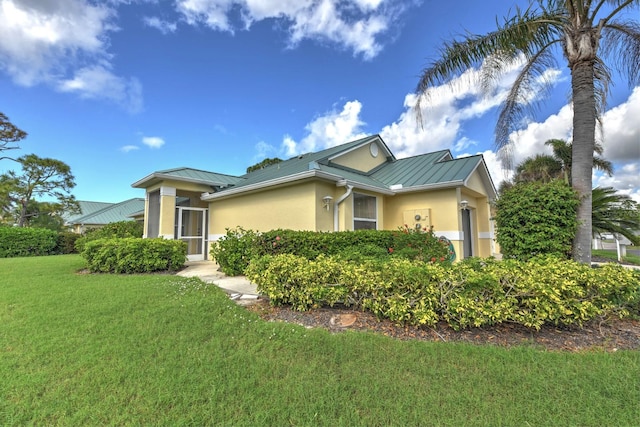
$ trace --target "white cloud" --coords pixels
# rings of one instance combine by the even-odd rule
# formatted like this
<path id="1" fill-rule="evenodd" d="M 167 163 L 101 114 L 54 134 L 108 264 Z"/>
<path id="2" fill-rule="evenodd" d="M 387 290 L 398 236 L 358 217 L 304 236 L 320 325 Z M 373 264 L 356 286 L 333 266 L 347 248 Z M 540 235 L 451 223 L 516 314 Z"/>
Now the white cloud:
<path id="1" fill-rule="evenodd" d="M 163 146 L 165 143 L 164 139 L 160 137 L 143 137 L 142 139 L 142 143 L 153 149 L 157 149 Z"/>
<path id="2" fill-rule="evenodd" d="M 328 112 L 323 115 L 316 118 L 305 126 L 306 134 L 298 143 L 289 136 L 285 136 L 282 146 L 285 155 L 290 157 L 302 153 L 316 151 L 342 144 L 346 142 L 366 136 L 366 134 L 361 131 L 364 124 L 359 117 L 362 105 L 358 100 L 350 101 L 345 103 L 341 111 L 333 110 Z"/>
<path id="3" fill-rule="evenodd" d="M 7 73 L 18 85 L 31 86 L 44 83 L 62 90 L 78 94 L 85 98 L 101 98 L 124 104 L 131 111 L 139 111 L 141 107 L 141 86 L 136 80 L 119 77 L 112 72 L 110 64 L 111 56 L 108 51 L 108 34 L 118 29 L 113 23 L 116 16 L 113 2 L 101 3 L 77 0 L 38 1 L 31 0 L 1 0 L 0 8 L 0 69 Z"/>
<path id="4" fill-rule="evenodd" d="M 229 16 L 232 11 L 239 10 L 246 30 L 255 22 L 274 18 L 288 27 L 290 47 L 294 47 L 303 40 L 312 40 L 327 41 L 351 50 L 357 55 L 362 55 L 366 60 L 376 56 L 382 48 L 378 38 L 393 26 L 397 17 L 407 6 L 397 0 L 220 0 L 177 0 L 176 5 L 177 11 L 182 14 L 187 23 L 192 25 L 203 24 L 215 30 L 232 32 L 236 29 Z"/>
<path id="5" fill-rule="evenodd" d="M 144 17 L 143 22 L 148 26 L 154 28 L 158 30 L 163 34 L 174 33 L 177 29 L 177 25 L 178 24 L 162 20 L 157 17 Z"/>
<path id="6" fill-rule="evenodd" d="M 635 88 L 627 100 L 623 103 L 605 112 L 603 119 L 603 143 L 604 151 L 603 156 L 607 159 L 613 162 L 625 162 L 631 159 L 640 162 L 640 86 Z"/>
<path id="7" fill-rule="evenodd" d="M 139 149 L 139 147 L 135 145 L 126 145 L 122 147 L 121 146 L 120 150 L 126 153 L 131 152 L 129 151 L 134 151 Z"/>
<path id="8" fill-rule="evenodd" d="M 112 73 L 110 69 L 102 64 L 77 70 L 73 78 L 58 82 L 58 89 L 63 92 L 73 92 L 78 94 L 81 98 L 92 99 L 107 99 L 119 104 L 131 112 L 136 113 L 142 111 L 142 87 L 140 83 L 136 78 L 126 79 L 119 77 Z"/>

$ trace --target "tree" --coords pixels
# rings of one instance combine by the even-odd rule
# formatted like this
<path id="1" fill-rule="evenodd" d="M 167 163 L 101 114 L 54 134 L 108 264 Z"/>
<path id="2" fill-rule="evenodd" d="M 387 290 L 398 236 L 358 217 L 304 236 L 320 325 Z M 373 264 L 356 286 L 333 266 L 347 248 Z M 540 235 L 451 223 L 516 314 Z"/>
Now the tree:
<path id="1" fill-rule="evenodd" d="M 22 175 L 17 175 L 13 170 L 0 176 L 0 187 L 7 195 L 7 204 L 4 208 L 5 211 L 12 210 L 17 213 L 18 223 L 20 227 L 26 226 L 28 217 L 35 214 L 29 210 L 30 203 L 37 197 L 52 197 L 56 199 L 61 211 L 65 207 L 78 207 L 74 197 L 70 192 L 75 186 L 75 182 L 69 166 L 58 160 L 47 158 L 41 158 L 32 153 L 21 157 L 17 160 L 22 166 Z"/>
<path id="2" fill-rule="evenodd" d="M 470 68 L 480 64 L 480 85 L 486 89 L 493 87 L 502 73 L 524 62 L 501 107 L 495 133 L 496 146 L 500 149 L 508 146 L 511 134 L 530 110 L 532 93 L 540 92 L 539 85 L 547 68 L 557 64 L 553 49 L 559 49 L 571 75 L 571 97 L 573 104 L 572 185 L 582 199 L 577 214 L 579 228 L 573 243 L 573 259 L 587 264 L 591 259 L 592 171 L 596 124 L 605 105 L 607 91 L 612 74 L 605 59 L 615 66 L 620 73 L 627 76 L 631 85 L 640 83 L 640 24 L 635 20 L 624 20 L 621 16 L 624 12 L 640 6 L 640 0 L 539 0 L 536 8 L 532 2 L 526 10 L 516 8 L 514 16 L 505 19 L 496 30 L 484 35 L 468 35 L 464 40 L 444 43 L 440 57 L 422 72 L 416 90 L 418 97 L 416 111 L 420 119 L 421 104 L 428 99 L 430 88 L 447 81 Z"/>
<path id="3" fill-rule="evenodd" d="M 9 146 L 9 144 L 17 142 L 23 139 L 27 136 L 27 133 L 18 128 L 10 122 L 7 116 L 0 111 L 0 154 L 4 151 L 14 149 L 18 149 L 18 146 Z M 10 157 L 0 157 L 0 160 L 5 159 L 10 159 Z"/>
<path id="4" fill-rule="evenodd" d="M 640 245 L 640 237 L 633 232 L 640 231 L 640 206 L 634 201 L 627 196 L 618 194 L 614 188 L 610 187 L 601 188 L 596 186 L 592 191 L 593 209 L 592 219 L 593 229 L 593 236 L 610 233 L 624 236 L 636 245 Z"/>
<path id="5" fill-rule="evenodd" d="M 514 180 L 516 182 L 524 182 L 539 181 L 548 182 L 551 180 L 561 178 L 568 184 L 572 183 L 571 175 L 572 159 L 572 144 L 562 139 L 549 139 L 544 144 L 551 146 L 553 151 L 553 156 L 541 154 L 525 159 L 523 162 L 516 166 Z M 604 172 L 610 176 L 614 175 L 612 163 L 597 155 L 602 154 L 603 150 L 602 146 L 598 143 L 595 144 L 593 163 L 593 168 Z"/>
<path id="6" fill-rule="evenodd" d="M 247 173 L 258 170 L 263 169 L 271 165 L 276 164 L 282 162 L 282 159 L 276 157 L 274 158 L 266 158 L 260 162 L 254 165 L 248 167 L 246 170 Z"/>

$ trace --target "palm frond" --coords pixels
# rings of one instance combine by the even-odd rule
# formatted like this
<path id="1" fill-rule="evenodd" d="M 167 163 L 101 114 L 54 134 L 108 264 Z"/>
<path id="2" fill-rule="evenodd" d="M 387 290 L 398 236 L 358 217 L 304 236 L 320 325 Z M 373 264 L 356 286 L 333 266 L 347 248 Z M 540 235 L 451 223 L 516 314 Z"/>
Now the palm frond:
<path id="1" fill-rule="evenodd" d="M 637 203 L 632 200 L 626 195 L 618 194 L 614 188 L 610 187 L 595 187 L 592 192 L 592 230 L 594 235 L 610 233 L 619 234 L 624 236 L 634 243 L 640 243 L 640 238 L 634 233 L 640 230 L 640 210 Z"/>
<path id="2" fill-rule="evenodd" d="M 418 96 L 415 111 L 421 123 L 421 105 L 428 100 L 430 88 L 440 84 L 450 82 L 453 77 L 481 64 L 488 58 L 497 57 L 497 60 L 488 64 L 486 70 L 485 78 L 495 81 L 504 69 L 515 61 L 519 55 L 529 58 L 550 45 L 552 41 L 561 40 L 562 30 L 562 15 L 554 10 L 550 12 L 545 9 L 539 10 L 529 8 L 523 11 L 517 9 L 514 17 L 506 20 L 497 30 L 484 35 L 467 35 L 465 39 L 461 41 L 456 40 L 446 43 L 440 51 L 439 59 L 422 71 L 415 92 Z"/>
<path id="3" fill-rule="evenodd" d="M 630 86 L 634 86 L 640 83 L 640 24 L 636 21 L 627 21 L 623 22 L 612 22 L 606 25 L 602 31 L 603 37 L 601 45 L 601 50 L 604 56 L 608 57 L 619 72 L 628 78 Z"/>
<path id="4" fill-rule="evenodd" d="M 531 111 L 534 104 L 531 103 L 532 94 L 534 91 L 549 90 L 551 86 L 548 82 L 544 81 L 545 72 L 557 63 L 550 49 L 553 44 L 560 43 L 560 40 L 554 40 L 535 54 L 527 58 L 525 63 L 512 85 L 500 109 L 495 131 L 495 144 L 498 149 L 509 146 L 511 132 L 516 130 L 523 120 Z M 509 157 L 504 160 L 510 166 L 511 166 Z"/>

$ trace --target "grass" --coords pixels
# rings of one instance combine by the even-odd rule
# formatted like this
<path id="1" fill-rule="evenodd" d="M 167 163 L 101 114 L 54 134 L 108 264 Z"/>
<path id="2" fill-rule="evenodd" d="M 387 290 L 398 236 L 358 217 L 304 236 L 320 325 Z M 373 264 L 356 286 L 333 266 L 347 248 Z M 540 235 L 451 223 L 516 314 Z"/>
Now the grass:
<path id="1" fill-rule="evenodd" d="M 548 352 L 532 347 L 503 348 L 456 343 L 403 342 L 374 334 L 351 332 L 338 334 L 282 323 L 269 323 L 231 302 L 221 290 L 197 280 L 165 275 L 100 275 L 76 274 L 84 262 L 76 256 L 0 259 L 0 425 L 206 425 L 263 426 L 308 425 L 347 426 L 414 425 L 525 425 L 636 426 L 640 417 L 640 351 L 567 353 Z"/>
<path id="2" fill-rule="evenodd" d="M 592 250 L 592 256 L 596 256 L 604 258 L 612 262 L 617 262 L 618 260 L 617 255 L 617 251 L 613 250 Z M 631 254 L 627 254 L 627 256 L 623 257 L 623 261 L 624 261 L 630 264 L 636 265 L 640 265 L 640 256 Z"/>

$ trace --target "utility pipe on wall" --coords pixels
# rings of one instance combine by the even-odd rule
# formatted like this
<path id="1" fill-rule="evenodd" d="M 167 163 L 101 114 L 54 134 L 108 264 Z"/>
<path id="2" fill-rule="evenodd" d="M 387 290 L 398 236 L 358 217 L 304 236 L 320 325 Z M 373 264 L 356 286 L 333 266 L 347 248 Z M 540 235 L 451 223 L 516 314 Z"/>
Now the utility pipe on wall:
<path id="1" fill-rule="evenodd" d="M 352 194 L 353 186 L 347 185 L 346 184 L 347 191 L 335 202 L 334 207 L 334 231 L 338 231 L 339 225 L 339 205 Z"/>

